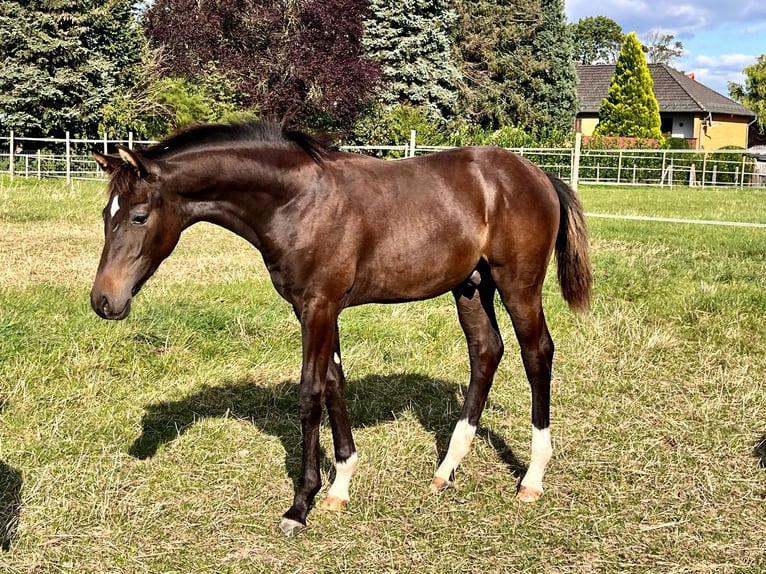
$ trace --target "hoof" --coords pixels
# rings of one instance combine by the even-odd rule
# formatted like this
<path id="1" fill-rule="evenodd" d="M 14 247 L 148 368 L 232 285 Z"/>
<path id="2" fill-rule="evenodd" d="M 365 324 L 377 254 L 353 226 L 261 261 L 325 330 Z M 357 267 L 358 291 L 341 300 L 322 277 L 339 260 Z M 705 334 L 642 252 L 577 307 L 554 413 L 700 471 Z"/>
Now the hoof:
<path id="1" fill-rule="evenodd" d="M 349 501 L 344 499 L 339 498 L 334 496 L 327 496 L 322 502 L 319 509 L 325 510 L 338 511 L 342 511 L 346 509 L 348 505 Z"/>
<path id="2" fill-rule="evenodd" d="M 282 517 L 279 524 L 279 528 L 285 536 L 289 537 L 293 536 L 306 528 L 306 525 L 294 520 L 288 518 Z"/>
<path id="3" fill-rule="evenodd" d="M 435 476 L 430 485 L 429 489 L 431 493 L 438 493 L 443 491 L 449 488 L 450 484 L 449 482 L 443 479 Z"/>
<path id="4" fill-rule="evenodd" d="M 516 498 L 518 501 L 525 502 L 536 502 L 543 495 L 542 491 L 527 487 L 522 485 L 517 493 Z"/>

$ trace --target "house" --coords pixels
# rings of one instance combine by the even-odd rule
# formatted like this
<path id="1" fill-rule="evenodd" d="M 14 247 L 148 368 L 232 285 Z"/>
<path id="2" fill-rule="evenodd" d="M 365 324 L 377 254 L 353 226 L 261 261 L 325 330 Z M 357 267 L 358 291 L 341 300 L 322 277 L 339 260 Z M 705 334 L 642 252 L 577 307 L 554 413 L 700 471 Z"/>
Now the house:
<path id="1" fill-rule="evenodd" d="M 756 114 L 745 107 L 722 95 L 695 80 L 693 74 L 686 75 L 664 64 L 648 64 L 654 84 L 653 89 L 659 104 L 661 120 L 661 132 L 674 138 L 685 138 L 694 149 L 715 150 L 730 146 L 748 148 L 748 126 L 756 119 Z M 579 108 L 576 118 L 576 130 L 587 136 L 591 136 L 598 121 L 598 112 L 602 101 L 606 96 L 615 69 L 615 65 L 577 65 Z"/>

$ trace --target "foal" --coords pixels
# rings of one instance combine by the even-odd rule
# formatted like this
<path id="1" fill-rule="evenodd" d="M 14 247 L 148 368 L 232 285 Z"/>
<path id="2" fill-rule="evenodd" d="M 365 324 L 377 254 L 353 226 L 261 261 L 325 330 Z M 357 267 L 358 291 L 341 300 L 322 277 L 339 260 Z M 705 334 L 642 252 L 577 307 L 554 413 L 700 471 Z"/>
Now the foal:
<path id="1" fill-rule="evenodd" d="M 574 311 L 588 308 L 592 283 L 583 211 L 572 189 L 525 159 L 495 147 L 463 148 L 400 161 L 387 161 L 328 149 L 310 136 L 267 123 L 253 122 L 224 125 L 198 125 L 140 152 L 121 147 L 117 155 L 94 154 L 96 161 L 110 175 L 107 204 L 103 211 L 105 242 L 91 294 L 92 309 L 104 319 L 123 319 L 129 314 L 133 297 L 175 247 L 183 230 L 198 221 L 209 221 L 240 235 L 260 251 L 277 292 L 291 304 L 301 324 L 303 358 L 299 400 L 303 442 L 302 469 L 293 504 L 281 518 L 280 529 L 289 536 L 306 525 L 307 515 L 320 488 L 319 427 L 322 408 L 327 407 L 334 445 L 337 475 L 322 505 L 339 510 L 349 502 L 349 483 L 358 463 L 346 406 L 337 320 L 343 308 L 374 302 L 389 303 L 427 299 L 451 291 L 456 301 L 460 324 L 467 339 L 471 373 L 467 396 L 447 452 L 433 479 L 431 489 L 442 490 L 469 449 L 504 349 L 493 306 L 496 291 L 512 320 L 532 394 L 531 462 L 518 490 L 518 499 L 532 502 L 542 494 L 543 473 L 552 454 L 549 425 L 550 381 L 554 348 L 542 310 L 542 288 L 550 258 L 555 251 L 562 294 Z"/>

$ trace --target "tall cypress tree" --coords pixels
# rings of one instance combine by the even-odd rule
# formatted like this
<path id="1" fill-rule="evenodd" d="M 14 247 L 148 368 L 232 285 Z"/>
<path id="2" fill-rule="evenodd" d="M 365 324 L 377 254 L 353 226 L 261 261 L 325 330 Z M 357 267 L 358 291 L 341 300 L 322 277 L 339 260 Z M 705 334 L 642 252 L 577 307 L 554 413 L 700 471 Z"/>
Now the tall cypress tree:
<path id="1" fill-rule="evenodd" d="M 385 105 L 407 104 L 426 107 L 434 118 L 448 118 L 455 113 L 460 75 L 452 57 L 451 33 L 457 16 L 448 0 L 402 0 L 395 2 L 388 0 L 370 0 L 370 13 L 365 22 L 364 45 L 367 55 L 381 64 L 381 76 L 379 97 Z"/>
<path id="2" fill-rule="evenodd" d="M 599 111 L 599 121 L 594 133 L 599 135 L 662 139 L 660 127 L 661 123 L 658 103 L 653 91 L 653 83 L 641 44 L 635 33 L 631 32 L 624 41 L 615 68 L 615 72 L 610 84 L 607 97 L 603 101 Z"/>
<path id="3" fill-rule="evenodd" d="M 116 92 L 129 83 L 131 68 L 138 64 L 144 44 L 131 12 L 133 1 L 117 0 L 107 3 L 91 0 L 72 2 L 64 0 L 34 0 L 27 2 L 0 0 L 0 53 L 5 64 L 0 70 L 0 131 L 12 130 L 29 137 L 62 135 L 66 130 L 79 135 L 95 134 L 101 117 L 102 108 Z"/>

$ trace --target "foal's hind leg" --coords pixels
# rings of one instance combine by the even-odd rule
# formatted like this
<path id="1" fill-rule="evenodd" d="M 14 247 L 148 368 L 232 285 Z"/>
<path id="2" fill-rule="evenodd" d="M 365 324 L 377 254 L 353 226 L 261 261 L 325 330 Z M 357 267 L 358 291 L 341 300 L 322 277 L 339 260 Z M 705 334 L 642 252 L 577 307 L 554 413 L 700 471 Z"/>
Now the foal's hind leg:
<path id="1" fill-rule="evenodd" d="M 447 487 L 457 466 L 469 451 L 496 371 L 503 354 L 503 345 L 496 321 L 493 304 L 495 287 L 486 267 L 478 287 L 464 285 L 453 291 L 457 305 L 460 323 L 467 339 L 471 373 L 469 387 L 459 420 L 452 435 L 446 456 L 436 472 L 430 489 L 435 492 Z"/>
<path id="2" fill-rule="evenodd" d="M 531 389 L 532 399 L 532 431 L 531 454 L 529 467 L 521 483 L 517 496 L 519 500 L 530 502 L 535 501 L 542 495 L 543 489 L 542 481 L 545 469 L 552 455 L 550 435 L 550 385 L 554 345 L 546 325 L 542 305 L 542 278 L 534 285 L 527 284 L 522 286 L 506 277 L 502 268 L 493 271 L 503 303 L 511 317 L 516 335 L 519 342 L 523 363 Z"/>
<path id="3" fill-rule="evenodd" d="M 329 365 L 328 372 L 326 394 L 326 403 L 332 432 L 335 455 L 335 478 L 324 500 L 321 504 L 321 509 L 336 510 L 341 510 L 345 508 L 350 500 L 349 491 L 349 484 L 358 464 L 358 460 L 350 425 L 345 398 L 345 379 L 342 367 L 338 332 L 336 327 L 333 357 Z"/>

